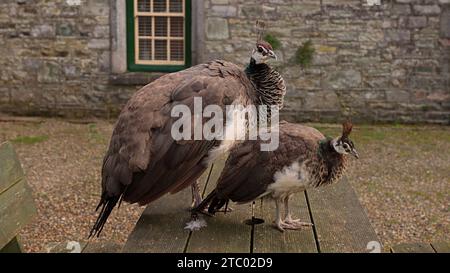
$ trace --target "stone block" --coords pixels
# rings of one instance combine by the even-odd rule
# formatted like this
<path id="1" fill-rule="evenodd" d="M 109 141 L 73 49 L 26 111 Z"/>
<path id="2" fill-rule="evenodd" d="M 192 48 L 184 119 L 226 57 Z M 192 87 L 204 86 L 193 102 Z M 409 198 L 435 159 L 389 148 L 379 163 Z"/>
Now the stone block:
<path id="1" fill-rule="evenodd" d="M 212 40 L 222 40 L 229 39 L 229 29 L 228 22 L 227 20 L 222 18 L 210 17 L 211 18 L 207 18 L 206 27 L 206 33 L 207 39 Z"/>
<path id="2" fill-rule="evenodd" d="M 326 88 L 336 89 L 340 89 L 355 88 L 360 86 L 362 82 L 362 77 L 361 72 L 354 69 L 338 69 L 338 70 L 330 72 L 325 79 L 323 83 Z"/>
<path id="3" fill-rule="evenodd" d="M 58 63 L 51 61 L 50 61 L 43 63 L 43 64 L 42 68 L 38 71 L 38 76 L 37 78 L 39 83 L 58 83 L 61 81 L 62 77 L 62 71 L 61 67 Z"/>
<path id="4" fill-rule="evenodd" d="M 31 31 L 31 35 L 32 37 L 43 38 L 52 38 L 56 36 L 55 27 L 52 25 L 48 24 L 44 24 L 42 25 L 38 25 L 32 28 Z"/>
<path id="5" fill-rule="evenodd" d="M 307 92 L 302 110 L 339 110 L 340 108 L 340 104 L 339 99 L 336 93 L 332 91 L 328 91 L 311 92 Z"/>
<path id="6" fill-rule="evenodd" d="M 415 5 L 414 4 L 413 9 L 416 14 L 423 15 L 435 15 L 440 13 L 441 12 L 441 8 L 437 5 Z"/>
<path id="7" fill-rule="evenodd" d="M 448 8 L 441 14 L 440 21 L 440 34 L 441 38 L 445 38 L 450 39 L 450 8 Z"/>
<path id="8" fill-rule="evenodd" d="M 88 48 L 91 49 L 109 49 L 110 47 L 110 41 L 107 39 L 90 39 L 88 43 Z"/>
<path id="9" fill-rule="evenodd" d="M 402 102 L 404 103 L 409 102 L 410 98 L 410 94 L 408 91 L 400 90 L 387 90 L 386 93 L 387 100 L 390 102 Z"/>
<path id="10" fill-rule="evenodd" d="M 388 42 L 409 42 L 411 39 L 411 33 L 409 30 L 395 29 L 387 29 L 389 30 L 385 30 L 385 40 Z"/>
<path id="11" fill-rule="evenodd" d="M 237 9 L 235 6 L 221 5 L 215 5 L 211 7 L 211 9 L 212 15 L 224 18 L 229 17 L 236 17 L 237 15 Z"/>
<path id="12" fill-rule="evenodd" d="M 423 28 L 427 26 L 427 18 L 424 16 L 412 16 L 408 18 L 407 25 L 408 28 L 412 28 L 414 29 L 419 28 Z"/>
<path id="13" fill-rule="evenodd" d="M 76 33 L 74 33 L 74 28 L 72 24 L 67 23 L 63 22 L 63 23 L 58 24 L 56 30 L 56 35 L 61 36 L 72 36 Z"/>

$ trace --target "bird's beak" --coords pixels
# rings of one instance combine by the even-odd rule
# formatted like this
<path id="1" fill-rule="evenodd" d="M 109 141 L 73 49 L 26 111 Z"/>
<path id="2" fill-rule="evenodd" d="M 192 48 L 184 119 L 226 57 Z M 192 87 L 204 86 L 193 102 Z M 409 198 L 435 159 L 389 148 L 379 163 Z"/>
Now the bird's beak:
<path id="1" fill-rule="evenodd" d="M 276 54 L 274 53 L 275 52 L 270 50 L 268 54 L 269 57 L 274 59 L 277 60 L 278 59 Z"/>
<path id="2" fill-rule="evenodd" d="M 357 151 L 354 149 L 353 149 L 351 153 L 351 155 L 352 155 L 357 159 L 359 159 L 359 155 Z"/>

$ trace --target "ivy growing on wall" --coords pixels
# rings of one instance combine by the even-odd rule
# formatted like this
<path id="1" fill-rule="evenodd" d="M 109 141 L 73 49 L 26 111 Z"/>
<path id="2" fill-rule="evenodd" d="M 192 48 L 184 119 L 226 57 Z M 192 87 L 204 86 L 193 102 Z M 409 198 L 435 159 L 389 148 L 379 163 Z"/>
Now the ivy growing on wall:
<path id="1" fill-rule="evenodd" d="M 309 67 L 312 63 L 315 51 L 315 50 L 312 44 L 311 40 L 307 40 L 302 46 L 300 46 L 296 52 L 295 57 L 295 62 L 305 68 Z"/>
<path id="2" fill-rule="evenodd" d="M 271 34 L 267 34 L 266 36 L 265 34 L 264 40 L 270 44 L 274 48 L 272 49 L 276 50 L 280 49 L 282 45 L 279 39 L 275 36 Z"/>

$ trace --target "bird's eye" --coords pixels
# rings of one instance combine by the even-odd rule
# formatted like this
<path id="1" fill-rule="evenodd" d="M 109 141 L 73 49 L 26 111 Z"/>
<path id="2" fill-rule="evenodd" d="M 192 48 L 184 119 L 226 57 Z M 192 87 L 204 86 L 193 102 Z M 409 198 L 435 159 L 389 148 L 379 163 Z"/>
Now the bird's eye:
<path id="1" fill-rule="evenodd" d="M 349 145 L 346 143 L 343 144 L 344 149 L 347 149 L 345 150 L 349 149 Z"/>
<path id="2" fill-rule="evenodd" d="M 258 47 L 258 52 L 263 53 L 264 51 L 262 47 Z"/>

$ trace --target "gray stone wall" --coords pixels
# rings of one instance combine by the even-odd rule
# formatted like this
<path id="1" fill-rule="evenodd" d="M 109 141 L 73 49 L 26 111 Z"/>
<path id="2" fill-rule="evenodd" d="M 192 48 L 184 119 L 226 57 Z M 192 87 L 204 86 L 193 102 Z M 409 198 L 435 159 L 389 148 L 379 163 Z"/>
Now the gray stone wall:
<path id="1" fill-rule="evenodd" d="M 22 115 L 43 115 L 77 117 L 92 116 L 115 116 L 120 108 L 136 89 L 136 86 L 118 86 L 110 84 L 110 68 L 111 58 L 110 35 L 110 0 L 56 0 L 52 1 L 36 0 L 1 0 L 0 5 L 0 111 Z"/>
<path id="2" fill-rule="evenodd" d="M 382 6 L 365 7 L 366 0 L 267 0 L 263 1 L 249 0 L 209 0 L 205 2 L 206 22 L 206 44 L 207 58 L 222 58 L 246 65 L 251 47 L 255 40 L 253 28 L 256 19 L 264 19 L 268 25 L 268 32 L 280 40 L 283 46 L 278 53 L 282 59 L 276 65 L 287 81 L 288 89 L 287 105 L 284 113 L 290 119 L 300 121 L 338 120 L 348 116 L 356 120 L 387 122 L 427 122 L 448 124 L 450 120 L 450 0 L 382 0 Z M 297 50 L 306 40 L 312 40 L 316 53 L 312 65 L 304 70 L 292 60 Z"/>
<path id="3" fill-rule="evenodd" d="M 450 0 L 382 0 L 382 7 L 368 7 L 361 5 L 366 0 L 193 0 L 203 4 L 203 9 L 196 7 L 196 18 L 204 18 L 203 22 L 197 22 L 194 31 L 201 34 L 193 41 L 204 41 L 194 47 L 200 61 L 221 58 L 244 65 L 248 62 L 251 49 L 255 42 L 254 25 L 257 19 L 266 20 L 269 33 L 281 40 L 282 46 L 278 53 L 280 61 L 274 64 L 286 79 L 288 87 L 287 105 L 284 114 L 287 118 L 298 121 L 336 121 L 350 115 L 354 120 L 386 122 L 413 122 L 450 123 Z M 115 117 L 126 101 L 141 85 L 157 76 L 147 73 L 111 74 L 111 51 L 115 52 L 117 28 L 125 22 L 116 22 L 112 5 L 117 0 L 1 0 L 0 5 L 0 112 L 24 115 L 44 115 L 77 117 L 90 116 Z M 311 40 L 316 51 L 312 66 L 303 68 L 292 60 L 296 51 L 306 40 Z"/>

